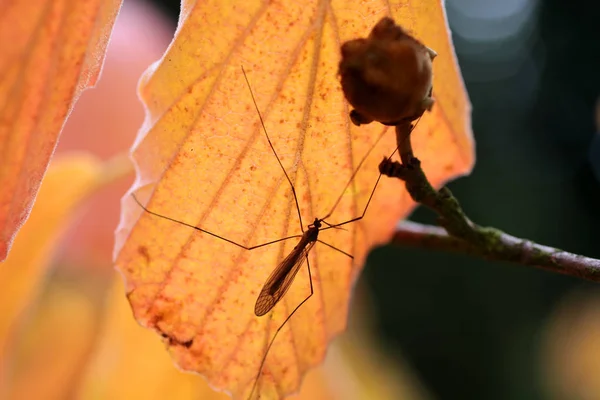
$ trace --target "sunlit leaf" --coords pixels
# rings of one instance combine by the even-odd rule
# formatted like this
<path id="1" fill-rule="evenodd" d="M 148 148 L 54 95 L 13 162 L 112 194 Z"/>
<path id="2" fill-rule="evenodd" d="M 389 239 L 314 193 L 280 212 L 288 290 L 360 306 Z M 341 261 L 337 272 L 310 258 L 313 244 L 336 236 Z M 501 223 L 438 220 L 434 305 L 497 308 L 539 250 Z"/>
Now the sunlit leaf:
<path id="1" fill-rule="evenodd" d="M 230 398 L 226 395 L 212 391 L 205 380 L 197 375 L 182 372 L 174 367 L 173 363 L 160 340 L 151 332 L 143 328 L 132 318 L 130 306 L 123 294 L 124 290 L 122 280 L 117 277 L 110 291 L 104 318 L 98 335 L 100 339 L 87 365 L 77 392 L 77 399 L 132 399 L 159 400 L 167 398 L 172 400 L 183 399 L 223 400 Z M 303 388 L 302 396 L 293 397 L 299 399 L 332 399 L 331 394 L 325 390 L 326 383 L 322 374 L 313 373 L 307 376 L 307 383 Z"/>
<path id="2" fill-rule="evenodd" d="M 138 168 L 138 179 L 132 190 L 150 210 L 199 227 L 249 247 L 302 232 L 289 186 L 262 133 L 240 66 L 246 69 L 272 141 L 296 188 L 304 226 L 330 212 L 340 194 L 342 200 L 327 221 L 338 224 L 361 214 L 378 175 L 377 164 L 395 148 L 395 133 L 379 124 L 353 127 L 336 75 L 341 42 L 366 35 L 382 16 L 391 15 L 440 55 L 434 60 L 434 95 L 437 101 L 434 111 L 425 115 L 414 133 L 415 151 L 435 186 L 470 170 L 474 160 L 469 115 L 470 107 L 455 61 L 440 1 L 387 3 L 375 1 L 297 2 L 184 2 L 176 38 L 162 60 L 143 75 L 140 91 L 147 108 L 146 120 L 132 153 Z M 308 271 L 304 266 L 282 301 L 265 317 L 254 316 L 255 298 L 275 265 L 292 250 L 298 238 L 247 251 L 220 239 L 146 213 L 127 194 L 123 201 L 123 212 L 116 243 L 117 265 L 126 278 L 126 290 L 137 321 L 161 333 L 179 367 L 201 373 L 215 387 L 227 390 L 237 398 L 248 397 L 271 337 L 289 314 L 309 293 Z M 306 370 L 322 361 L 328 341 L 345 327 L 350 291 L 369 249 L 388 239 L 396 224 L 413 206 L 401 182 L 384 178 L 378 188 L 364 220 L 320 233 L 320 239 L 355 256 L 354 260 L 318 242 L 309 257 L 315 294 L 294 316 L 280 332 L 266 360 L 255 394 L 265 399 L 280 397 L 297 389 Z M 341 194 L 357 165 L 381 134 L 385 134 L 346 192 Z"/>
<path id="3" fill-rule="evenodd" d="M 65 0 L 9 0 L 2 3 L 0 10 L 0 150 L 2 156 L 2 167 L 0 171 L 0 184 L 3 189 L 0 195 L 0 261 L 5 259 L 16 233 L 27 218 L 65 120 L 82 91 L 94 85 L 100 72 L 106 46 L 121 0 L 95 0 L 87 1 Z"/>
<path id="4" fill-rule="evenodd" d="M 5 283 L 0 291 L 0 302 L 2 309 L 0 316 L 0 360 L 6 356 L 9 349 L 8 341 L 18 322 L 18 317 L 36 295 L 46 274 L 46 268 L 50 262 L 61 232 L 69 221 L 76 207 L 84 197 L 101 186 L 102 182 L 111 181 L 104 176 L 106 171 L 97 160 L 83 155 L 65 155 L 55 159 L 48 171 L 29 219 L 20 231 L 14 244 L 13 250 L 6 261 L 0 264 L 0 281 Z"/>

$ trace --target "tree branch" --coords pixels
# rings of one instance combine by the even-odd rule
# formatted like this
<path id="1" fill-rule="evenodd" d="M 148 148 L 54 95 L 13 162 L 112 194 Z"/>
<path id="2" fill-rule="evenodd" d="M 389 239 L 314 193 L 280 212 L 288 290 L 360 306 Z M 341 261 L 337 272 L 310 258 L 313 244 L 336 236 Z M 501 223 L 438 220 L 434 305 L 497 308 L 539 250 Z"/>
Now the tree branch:
<path id="1" fill-rule="evenodd" d="M 531 241 L 515 237 L 497 230 L 497 242 L 495 248 L 485 249 L 448 234 L 444 228 L 416 223 L 411 221 L 404 221 L 399 227 L 389 243 L 433 250 L 438 250 L 481 257 L 487 260 L 503 261 L 528 266 L 594 281 L 600 283 L 600 260 L 594 259 L 546 246 L 540 245 Z"/>
<path id="2" fill-rule="evenodd" d="M 411 122 L 404 122 L 395 126 L 402 163 L 384 159 L 379 167 L 382 174 L 403 180 L 409 193 L 414 201 L 424 205 L 438 214 L 438 221 L 442 228 L 405 222 L 401 226 L 392 239 L 393 243 L 455 252 L 473 255 L 493 260 L 506 261 L 594 281 L 600 283 L 600 260 L 571 253 L 512 236 L 494 228 L 480 226 L 472 222 L 464 213 L 458 201 L 448 188 L 444 187 L 438 191 L 432 187 L 420 166 L 420 161 L 414 156 L 410 140 Z"/>
<path id="3" fill-rule="evenodd" d="M 378 168 L 382 174 L 403 180 L 413 200 L 424 205 L 437 213 L 439 225 L 444 229 L 407 224 L 395 234 L 393 242 L 460 252 L 497 260 L 509 261 L 600 282 L 600 261 L 541 245 L 511 236 L 497 229 L 478 226 L 465 215 L 458 201 L 448 188 L 444 187 L 438 191 L 432 187 L 420 166 L 420 162 L 413 154 L 410 137 L 412 122 L 434 106 L 432 79 L 432 62 L 437 54 L 410 35 L 390 18 L 384 17 L 376 25 L 367 38 L 357 39 L 346 42 L 341 47 L 342 58 L 339 65 L 342 89 L 347 100 L 354 108 L 350 113 L 350 119 L 357 126 L 377 121 L 383 124 L 396 127 L 396 135 L 401 164 L 385 157 Z"/>

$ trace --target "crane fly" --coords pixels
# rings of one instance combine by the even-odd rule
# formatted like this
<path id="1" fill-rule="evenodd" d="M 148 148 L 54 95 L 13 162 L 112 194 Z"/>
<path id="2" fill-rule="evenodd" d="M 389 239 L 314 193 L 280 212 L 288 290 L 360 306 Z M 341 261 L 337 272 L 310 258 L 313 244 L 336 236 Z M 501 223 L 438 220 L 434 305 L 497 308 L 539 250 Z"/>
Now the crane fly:
<path id="1" fill-rule="evenodd" d="M 291 285 L 304 260 L 318 239 L 319 231 L 322 225 L 320 219 L 315 219 L 302 236 L 299 242 L 290 253 L 273 271 L 266 281 L 257 299 L 255 306 L 255 316 L 262 316 L 268 313 L 279 301 L 285 294 Z"/>
<path id="2" fill-rule="evenodd" d="M 138 205 L 147 213 L 191 228 L 222 240 L 245 250 L 252 250 L 295 238 L 300 240 L 293 249 L 277 266 L 266 280 L 256 300 L 254 311 L 255 315 L 259 317 L 269 313 L 284 296 L 292 284 L 298 272 L 306 261 L 310 288 L 310 294 L 296 306 L 277 329 L 267 345 L 252 387 L 249 398 L 252 398 L 255 391 L 268 354 L 279 332 L 291 318 L 314 294 L 310 264 L 308 256 L 314 245 L 318 242 L 352 259 L 352 255 L 323 241 L 318 238 L 320 231 L 332 229 L 340 229 L 344 225 L 359 221 L 364 217 L 382 176 L 381 172 L 372 189 L 362 213 L 358 216 L 343 222 L 331 224 L 326 221 L 332 214 L 341 201 L 345 192 L 348 188 L 373 149 L 386 132 L 382 132 L 373 145 L 360 161 L 340 195 L 327 215 L 322 218 L 317 218 L 304 229 L 299 204 L 294 185 L 283 165 L 268 134 L 263 118 L 260 112 L 245 71 L 242 66 L 243 75 L 249 89 L 251 98 L 259 118 L 261 126 L 270 148 L 290 186 L 298 214 L 302 234 L 293 235 L 252 246 L 247 246 L 194 225 L 151 211 L 142 204 L 133 193 L 132 196 Z M 398 151 L 397 147 L 388 159 Z"/>

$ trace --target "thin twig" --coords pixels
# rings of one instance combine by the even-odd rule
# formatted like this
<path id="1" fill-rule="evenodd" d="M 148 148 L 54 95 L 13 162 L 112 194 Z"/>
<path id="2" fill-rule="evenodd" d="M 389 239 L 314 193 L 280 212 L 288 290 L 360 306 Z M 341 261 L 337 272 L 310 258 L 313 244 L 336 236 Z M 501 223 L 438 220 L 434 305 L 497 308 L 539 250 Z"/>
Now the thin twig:
<path id="1" fill-rule="evenodd" d="M 404 221 L 399 227 L 392 238 L 390 243 L 426 249 L 452 252 L 480 257 L 490 260 L 510 262 L 522 265 L 536 267 L 546 270 L 598 282 L 600 282 L 600 260 L 586 257 L 535 243 L 531 241 L 509 235 L 500 231 L 496 231 L 496 246 L 489 248 L 483 248 L 456 237 L 449 235 L 444 228 L 416 223 L 411 221 Z"/>
<path id="2" fill-rule="evenodd" d="M 600 260 L 571 253 L 512 236 L 494 228 L 482 227 L 472 222 L 464 213 L 458 201 L 448 188 L 444 187 L 438 191 L 432 187 L 420 166 L 420 161 L 414 156 L 410 140 L 410 123 L 403 123 L 396 126 L 397 139 L 401 154 L 402 163 L 393 162 L 385 158 L 380 165 L 380 170 L 383 174 L 403 180 L 409 193 L 414 201 L 424 205 L 438 214 L 438 221 L 442 228 L 405 222 L 393 237 L 392 243 L 402 244 L 474 255 L 493 260 L 512 262 L 593 281 L 600 282 Z"/>

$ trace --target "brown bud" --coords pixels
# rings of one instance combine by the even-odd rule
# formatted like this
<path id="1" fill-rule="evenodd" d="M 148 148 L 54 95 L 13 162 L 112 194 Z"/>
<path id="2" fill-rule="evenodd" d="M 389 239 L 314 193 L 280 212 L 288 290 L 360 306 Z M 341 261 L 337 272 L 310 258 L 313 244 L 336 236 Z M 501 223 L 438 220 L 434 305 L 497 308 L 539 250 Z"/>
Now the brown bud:
<path id="1" fill-rule="evenodd" d="M 433 104 L 432 94 L 432 61 L 436 53 L 422 44 L 407 33 L 390 18 L 386 17 L 380 20 L 366 39 L 357 39 L 346 42 L 341 47 L 342 59 L 339 65 L 339 72 L 343 91 L 348 102 L 355 108 L 350 115 L 353 122 L 357 125 L 378 121 L 387 125 L 395 125 L 401 122 L 411 121 L 420 117 L 425 110 L 430 110 Z"/>

